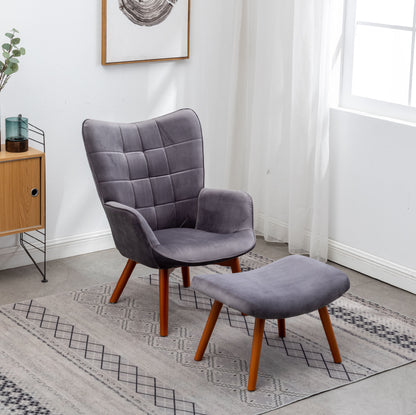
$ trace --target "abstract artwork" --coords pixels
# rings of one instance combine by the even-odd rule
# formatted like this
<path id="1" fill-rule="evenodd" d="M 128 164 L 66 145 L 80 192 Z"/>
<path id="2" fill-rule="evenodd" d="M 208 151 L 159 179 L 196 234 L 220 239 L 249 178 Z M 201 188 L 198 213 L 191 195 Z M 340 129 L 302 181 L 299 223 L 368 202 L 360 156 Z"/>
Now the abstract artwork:
<path id="1" fill-rule="evenodd" d="M 190 0 L 102 0 L 102 65 L 150 61 L 182 59 L 189 58 Z"/>
<path id="2" fill-rule="evenodd" d="M 134 23 L 143 26 L 153 26 L 159 24 L 164 21 L 171 11 L 177 0 L 173 0 L 169 1 L 165 0 L 151 0 L 147 1 L 141 0 L 119 0 L 119 6 L 121 11 Z"/>

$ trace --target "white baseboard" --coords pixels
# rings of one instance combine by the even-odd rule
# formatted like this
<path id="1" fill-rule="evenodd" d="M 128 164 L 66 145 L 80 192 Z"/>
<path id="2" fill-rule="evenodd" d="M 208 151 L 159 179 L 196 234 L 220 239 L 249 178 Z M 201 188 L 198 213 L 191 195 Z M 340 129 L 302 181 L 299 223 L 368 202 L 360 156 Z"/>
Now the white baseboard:
<path id="1" fill-rule="evenodd" d="M 328 245 L 328 259 L 331 261 L 397 287 L 416 294 L 416 270 L 408 268 L 403 266 L 335 241 L 330 239 Z M 274 218 L 269 218 L 268 222 L 269 232 L 278 240 L 283 241 L 287 241 L 288 227 L 287 223 L 279 221 Z M 255 228 L 260 235 L 264 235 L 264 214 L 258 213 L 255 223 Z"/>
<path id="2" fill-rule="evenodd" d="M 409 268 L 403 266 L 365 252 L 334 241 L 330 239 L 328 250 L 328 259 L 336 263 L 352 269 L 369 276 L 410 292 L 416 294 L 416 270 Z"/>
<path id="3" fill-rule="evenodd" d="M 114 242 L 110 230 L 104 231 L 96 232 L 51 240 L 47 242 L 47 261 L 79 255 L 102 250 L 114 248 Z M 0 249 L 0 270 L 14 268 L 32 264 L 31 260 L 20 246 L 15 246 Z M 34 256 L 36 260 L 43 261 L 43 254 L 32 248 L 28 251 Z"/>

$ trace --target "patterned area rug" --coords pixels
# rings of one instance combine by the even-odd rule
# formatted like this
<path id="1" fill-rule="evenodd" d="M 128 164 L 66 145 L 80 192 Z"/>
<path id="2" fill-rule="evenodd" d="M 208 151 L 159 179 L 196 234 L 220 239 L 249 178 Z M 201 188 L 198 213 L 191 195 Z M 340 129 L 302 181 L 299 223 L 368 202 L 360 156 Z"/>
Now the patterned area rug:
<path id="1" fill-rule="evenodd" d="M 182 286 L 180 273 L 175 272 L 170 278 L 170 304 L 169 337 L 159 338 L 158 303 L 158 275 L 136 275 L 131 278 L 117 305 L 108 304 L 114 283 L 0 307 L 0 413 L 29 414 L 261 414 L 295 401 L 416 360 L 416 321 L 395 313 L 369 301 L 347 294 L 328 306 L 343 362 L 334 365 L 317 312 L 287 320 L 287 338 L 278 338 L 276 322 L 267 320 L 256 392 L 246 392 L 254 320 L 224 306 L 203 360 L 195 363 L 193 357 L 211 305 L 210 299 Z M 269 263 L 269 259 L 251 253 L 240 259 L 244 271 Z M 224 268 L 216 266 L 192 268 L 192 274 L 224 272 Z"/>

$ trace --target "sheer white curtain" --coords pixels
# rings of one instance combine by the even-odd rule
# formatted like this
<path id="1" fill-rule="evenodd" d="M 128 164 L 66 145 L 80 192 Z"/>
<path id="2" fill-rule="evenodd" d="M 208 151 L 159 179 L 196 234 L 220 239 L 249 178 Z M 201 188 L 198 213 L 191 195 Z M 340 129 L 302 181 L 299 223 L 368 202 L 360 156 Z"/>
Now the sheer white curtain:
<path id="1" fill-rule="evenodd" d="M 329 109 L 328 103 L 330 66 L 330 0 L 263 0 L 259 2 L 245 0 L 242 4 L 241 23 L 236 32 L 239 53 L 238 58 L 238 73 L 235 88 L 234 118 L 229 136 L 230 172 L 230 187 L 247 190 L 254 198 L 256 231 L 264 236 L 266 240 L 288 242 L 290 253 L 308 253 L 313 258 L 326 261 L 328 242 L 328 143 Z"/>

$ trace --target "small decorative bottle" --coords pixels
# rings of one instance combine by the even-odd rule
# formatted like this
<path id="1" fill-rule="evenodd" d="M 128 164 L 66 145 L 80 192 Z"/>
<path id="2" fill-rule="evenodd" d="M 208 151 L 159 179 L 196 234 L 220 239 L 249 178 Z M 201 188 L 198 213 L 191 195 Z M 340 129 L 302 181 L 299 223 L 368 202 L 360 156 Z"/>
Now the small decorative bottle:
<path id="1" fill-rule="evenodd" d="M 24 152 L 28 150 L 28 119 L 19 114 L 18 117 L 12 117 L 6 118 L 6 151 L 11 152 Z"/>

